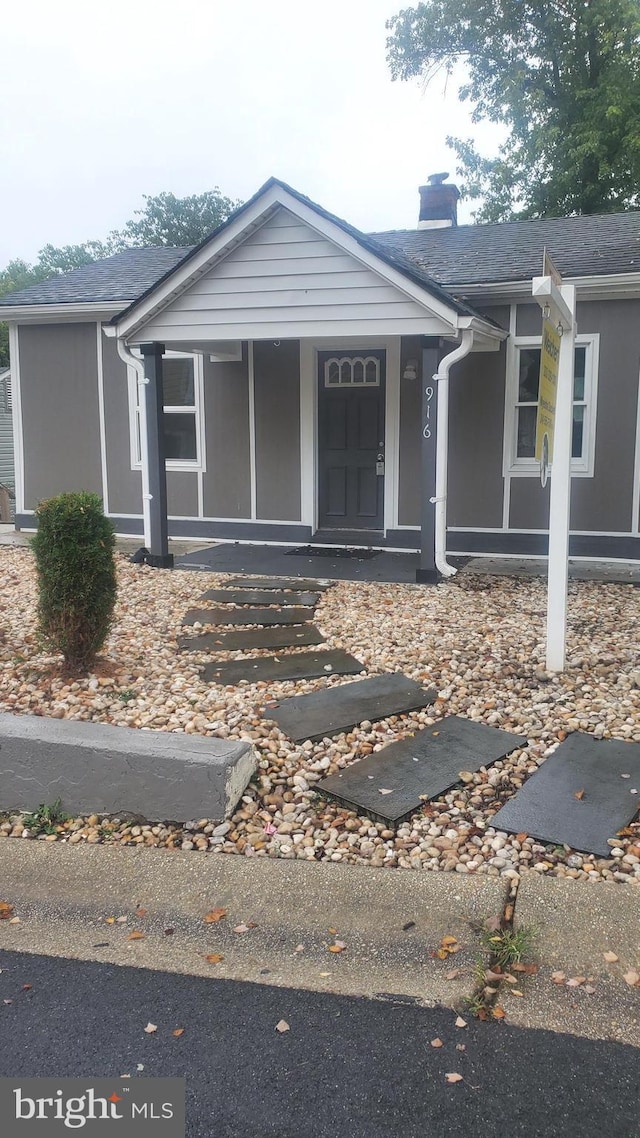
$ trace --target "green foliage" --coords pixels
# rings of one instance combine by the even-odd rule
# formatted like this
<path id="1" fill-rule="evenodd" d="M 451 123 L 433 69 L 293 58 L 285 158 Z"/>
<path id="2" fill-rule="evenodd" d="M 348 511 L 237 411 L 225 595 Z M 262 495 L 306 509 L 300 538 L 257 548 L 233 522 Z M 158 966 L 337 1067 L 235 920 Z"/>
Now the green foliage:
<path id="1" fill-rule="evenodd" d="M 482 945 L 491 952 L 494 964 L 499 965 L 501 969 L 506 970 L 511 966 L 521 963 L 523 957 L 529 954 L 537 934 L 537 930 L 527 926 L 523 926 L 515 930 L 509 927 L 494 931 L 487 929 L 483 930 L 481 937 Z"/>
<path id="2" fill-rule="evenodd" d="M 31 544 L 35 554 L 39 591 L 38 614 L 38 631 L 42 641 L 49 650 L 62 653 L 68 669 L 75 671 L 86 670 L 106 640 L 112 621 L 117 591 L 114 552 L 115 539 L 111 522 L 104 516 L 101 499 L 97 495 L 84 492 L 63 494 L 39 504 L 36 512 L 38 531 Z"/>
<path id="3" fill-rule="evenodd" d="M 70 816 L 61 809 L 61 799 L 57 798 L 52 805 L 42 804 L 32 813 L 25 815 L 22 820 L 25 827 L 35 834 L 43 833 L 48 834 L 53 834 L 57 832 L 58 826 L 69 820 Z"/>
<path id="4" fill-rule="evenodd" d="M 471 140 L 447 139 L 455 151 L 466 197 L 484 200 L 476 216 L 483 221 L 620 211 L 640 204 L 640 0 L 502 0 L 428 0 L 405 10 L 388 21 L 388 60 L 394 80 L 421 77 L 426 84 L 441 72 L 449 74 L 460 66 L 466 75 L 458 96 L 472 105 L 473 122 L 487 121 L 504 126 L 508 134 L 496 158 L 480 157 Z"/>

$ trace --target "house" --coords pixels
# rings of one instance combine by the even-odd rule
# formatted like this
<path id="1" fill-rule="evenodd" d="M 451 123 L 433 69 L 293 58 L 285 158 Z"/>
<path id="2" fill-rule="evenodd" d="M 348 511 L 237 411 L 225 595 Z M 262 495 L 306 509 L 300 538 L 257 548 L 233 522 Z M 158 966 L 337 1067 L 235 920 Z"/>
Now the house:
<path id="1" fill-rule="evenodd" d="M 640 212 L 471 226 L 456 225 L 457 189 L 438 174 L 420 189 L 420 213 L 416 229 L 365 235 L 274 178 L 198 247 L 134 249 L 1 298 L 0 319 L 10 321 L 16 475 L 16 526 L 32 529 L 37 501 L 56 493 L 80 488 L 99 492 L 119 534 L 141 535 L 157 564 L 168 564 L 167 537 L 370 546 L 420 550 L 420 580 L 447 573 L 447 554 L 541 555 L 548 549 L 549 483 L 543 489 L 534 452 L 541 336 L 541 310 L 532 297 L 532 278 L 541 274 L 545 247 L 577 294 L 572 453 L 571 556 L 640 560 Z"/>

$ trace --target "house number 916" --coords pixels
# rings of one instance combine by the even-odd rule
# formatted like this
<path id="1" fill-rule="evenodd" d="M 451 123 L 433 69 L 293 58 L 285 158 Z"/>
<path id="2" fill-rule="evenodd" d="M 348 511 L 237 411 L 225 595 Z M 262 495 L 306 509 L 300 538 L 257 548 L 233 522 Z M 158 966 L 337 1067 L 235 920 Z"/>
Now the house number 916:
<path id="1" fill-rule="evenodd" d="M 432 434 L 430 427 L 430 401 L 432 400 L 434 393 L 434 388 L 428 385 L 425 389 L 426 402 L 425 413 L 426 422 L 423 429 L 423 437 L 428 440 Z"/>

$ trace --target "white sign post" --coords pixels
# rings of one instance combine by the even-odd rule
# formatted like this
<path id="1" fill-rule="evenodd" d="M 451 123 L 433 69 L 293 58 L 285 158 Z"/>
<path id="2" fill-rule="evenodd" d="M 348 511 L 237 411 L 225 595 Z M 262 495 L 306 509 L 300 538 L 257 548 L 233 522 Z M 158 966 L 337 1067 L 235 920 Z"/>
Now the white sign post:
<path id="1" fill-rule="evenodd" d="M 551 672 L 562 672 L 565 665 L 566 625 L 572 448 L 574 351 L 575 341 L 575 286 L 556 284 L 557 278 L 549 275 L 532 279 L 532 293 L 547 317 L 561 333 L 558 369 L 550 501 L 547 616 L 546 669 Z"/>

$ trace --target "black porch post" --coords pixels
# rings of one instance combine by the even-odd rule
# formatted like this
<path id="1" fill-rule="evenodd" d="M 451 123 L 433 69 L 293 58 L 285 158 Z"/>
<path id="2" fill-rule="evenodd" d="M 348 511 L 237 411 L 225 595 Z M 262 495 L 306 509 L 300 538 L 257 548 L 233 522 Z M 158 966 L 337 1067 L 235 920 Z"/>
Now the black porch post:
<path id="1" fill-rule="evenodd" d="M 421 483 L 420 556 L 419 567 L 416 572 L 416 582 L 421 583 L 438 583 L 440 576 L 435 564 L 435 504 L 431 500 L 436 494 L 436 429 L 438 392 L 436 383 L 433 378 L 439 364 L 439 346 L 437 341 L 425 340 L 423 344 L 421 373 L 422 377 L 421 454 Z"/>
<path id="2" fill-rule="evenodd" d="M 148 473 L 150 504 L 150 548 L 145 559 L 149 565 L 162 568 L 173 568 L 173 558 L 168 549 L 167 497 L 164 428 L 164 408 L 162 362 L 164 346 L 156 342 L 141 345 L 140 350 L 144 360 L 145 383 L 144 388 L 146 431 L 146 459 L 148 463 Z M 145 458 L 143 448 L 143 463 Z"/>

